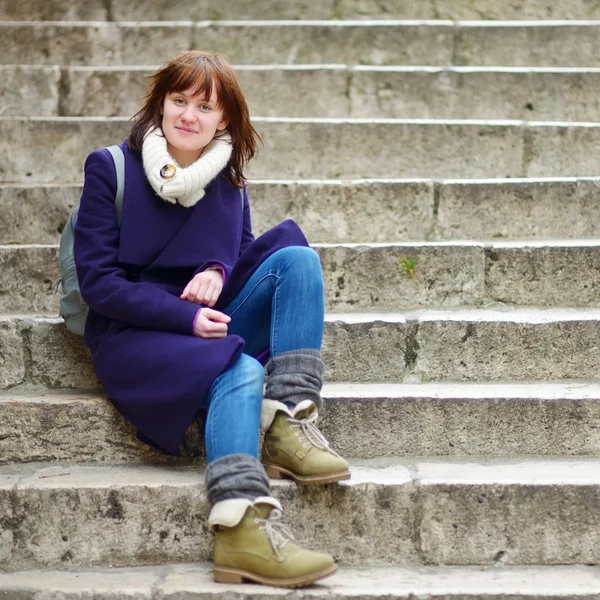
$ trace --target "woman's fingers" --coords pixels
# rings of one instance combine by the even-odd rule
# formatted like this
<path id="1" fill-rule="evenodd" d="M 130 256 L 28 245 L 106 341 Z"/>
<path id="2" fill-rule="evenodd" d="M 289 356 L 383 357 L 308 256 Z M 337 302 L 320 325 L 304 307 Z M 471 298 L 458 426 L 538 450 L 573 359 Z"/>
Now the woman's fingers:
<path id="1" fill-rule="evenodd" d="M 205 300 L 204 304 L 210 307 L 215 305 L 221 293 L 222 287 L 214 282 L 210 289 L 206 292 L 205 296 Z"/>
<path id="2" fill-rule="evenodd" d="M 209 270 L 198 274 L 187 284 L 180 296 L 181 299 L 209 306 L 214 306 L 218 299 L 222 290 L 223 282 L 222 274 L 219 271 Z"/>
<path id="3" fill-rule="evenodd" d="M 192 282 L 189 282 L 184 289 L 180 296 L 180 299 L 185 300 L 187 299 L 189 290 Z"/>
<path id="4" fill-rule="evenodd" d="M 221 338 L 226 337 L 228 329 L 227 324 L 231 319 L 229 316 L 219 311 L 206 307 L 201 309 L 194 325 L 194 334 L 199 337 L 206 338 Z"/>
<path id="5" fill-rule="evenodd" d="M 208 319 L 217 323 L 222 323 L 226 324 L 231 321 L 231 317 L 217 310 L 210 308 L 203 308 L 200 314 Z"/>
<path id="6" fill-rule="evenodd" d="M 190 292 L 189 290 L 188 295 L 189 300 L 197 303 L 201 303 L 204 296 L 204 292 L 207 286 L 208 282 L 204 279 L 197 276 L 191 282 Z"/>

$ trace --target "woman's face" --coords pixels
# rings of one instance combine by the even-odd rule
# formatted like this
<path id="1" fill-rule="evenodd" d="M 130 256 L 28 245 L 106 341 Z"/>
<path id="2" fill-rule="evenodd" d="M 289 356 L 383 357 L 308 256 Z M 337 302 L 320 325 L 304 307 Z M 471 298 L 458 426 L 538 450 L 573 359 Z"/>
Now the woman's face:
<path id="1" fill-rule="evenodd" d="M 193 96 L 189 90 L 171 93 L 166 96 L 163 104 L 162 129 L 166 139 L 169 152 L 180 166 L 184 167 L 193 163 L 201 154 L 203 150 L 212 140 L 217 132 L 226 128 L 227 124 L 224 118 L 223 111 L 218 107 L 216 90 L 213 89 L 211 97 L 207 99 L 203 94 Z"/>

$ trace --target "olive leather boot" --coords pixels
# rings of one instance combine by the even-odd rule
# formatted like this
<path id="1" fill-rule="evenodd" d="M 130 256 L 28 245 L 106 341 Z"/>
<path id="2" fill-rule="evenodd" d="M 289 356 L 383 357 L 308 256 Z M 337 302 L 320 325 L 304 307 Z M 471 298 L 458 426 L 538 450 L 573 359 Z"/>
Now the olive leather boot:
<path id="1" fill-rule="evenodd" d="M 214 505 L 209 516 L 209 526 L 215 533 L 214 566 L 214 580 L 223 583 L 241 583 L 245 580 L 267 585 L 290 588 L 305 587 L 336 572 L 337 566 L 333 558 L 326 554 L 304 550 L 291 541 L 293 537 L 288 528 L 280 522 L 282 511 L 279 501 L 269 496 L 252 499 L 239 498 L 224 500 Z"/>
<path id="2" fill-rule="evenodd" d="M 317 407 L 312 400 L 304 400 L 291 409 L 281 402 L 265 399 L 263 403 L 261 417 L 261 429 L 265 432 L 261 460 L 269 477 L 279 479 L 283 477 L 292 478 L 299 484 L 325 484 L 350 479 L 351 475 L 348 462 L 330 448 L 329 443 L 315 425 L 318 415 Z"/>

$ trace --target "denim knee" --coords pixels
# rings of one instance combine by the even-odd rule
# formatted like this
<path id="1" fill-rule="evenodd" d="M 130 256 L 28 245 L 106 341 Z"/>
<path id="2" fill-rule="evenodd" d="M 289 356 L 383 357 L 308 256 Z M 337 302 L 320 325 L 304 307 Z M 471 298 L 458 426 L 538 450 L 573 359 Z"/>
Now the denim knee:
<path id="1" fill-rule="evenodd" d="M 304 278 L 311 277 L 320 281 L 322 280 L 322 273 L 320 259 L 316 251 L 311 248 L 303 246 L 291 246 L 278 250 L 275 254 L 276 257 L 287 263 L 287 268 L 295 273 L 299 273 Z"/>

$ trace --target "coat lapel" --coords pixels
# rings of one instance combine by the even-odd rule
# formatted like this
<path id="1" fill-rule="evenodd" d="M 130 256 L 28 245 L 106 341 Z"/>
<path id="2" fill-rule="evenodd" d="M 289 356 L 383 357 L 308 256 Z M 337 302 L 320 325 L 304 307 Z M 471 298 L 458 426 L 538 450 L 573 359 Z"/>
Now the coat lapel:
<path id="1" fill-rule="evenodd" d="M 125 193 L 119 247 L 119 261 L 124 264 L 145 266 L 145 270 L 176 267 L 198 267 L 199 263 L 222 254 L 223 249 L 231 249 L 231 256 L 226 257 L 234 264 L 241 241 L 243 217 L 239 191 L 222 176 L 217 177 L 207 188 L 205 196 L 193 207 L 188 208 L 167 202 L 156 195 L 146 178 L 140 158 L 126 150 Z"/>

